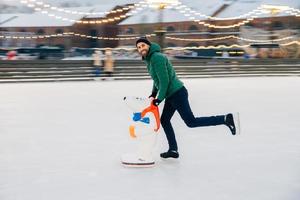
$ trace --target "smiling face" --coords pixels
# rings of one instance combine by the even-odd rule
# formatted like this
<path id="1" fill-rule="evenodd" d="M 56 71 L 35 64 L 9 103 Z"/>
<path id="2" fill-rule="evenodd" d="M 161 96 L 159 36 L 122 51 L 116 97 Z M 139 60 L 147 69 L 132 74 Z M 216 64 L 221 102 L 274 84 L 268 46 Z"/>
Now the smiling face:
<path id="1" fill-rule="evenodd" d="M 137 49 L 139 54 L 143 57 L 146 57 L 147 53 L 148 54 L 150 46 L 147 44 L 143 42 L 139 42 L 137 45 Z"/>

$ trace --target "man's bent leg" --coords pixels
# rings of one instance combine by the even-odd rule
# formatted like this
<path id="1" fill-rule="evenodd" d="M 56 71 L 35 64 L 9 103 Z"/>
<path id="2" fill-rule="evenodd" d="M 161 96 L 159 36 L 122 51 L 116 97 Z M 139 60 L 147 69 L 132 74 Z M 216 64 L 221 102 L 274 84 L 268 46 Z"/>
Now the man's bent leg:
<path id="1" fill-rule="evenodd" d="M 184 90 L 183 90 L 175 96 L 174 96 L 172 100 L 175 107 L 186 124 L 187 126 L 192 128 L 195 127 L 206 126 L 210 126 L 223 125 L 225 116 L 224 115 L 205 117 L 197 117 L 196 119 L 190 107 L 190 105 L 188 99 L 188 94 L 186 89 L 184 87 Z"/>

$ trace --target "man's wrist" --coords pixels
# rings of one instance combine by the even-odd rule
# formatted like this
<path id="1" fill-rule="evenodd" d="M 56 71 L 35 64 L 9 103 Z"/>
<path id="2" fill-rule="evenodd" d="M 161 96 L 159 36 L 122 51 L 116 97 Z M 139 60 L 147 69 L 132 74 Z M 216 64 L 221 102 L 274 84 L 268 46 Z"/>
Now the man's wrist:
<path id="1" fill-rule="evenodd" d="M 153 105 L 158 106 L 162 101 L 158 99 L 154 99 L 152 102 Z"/>

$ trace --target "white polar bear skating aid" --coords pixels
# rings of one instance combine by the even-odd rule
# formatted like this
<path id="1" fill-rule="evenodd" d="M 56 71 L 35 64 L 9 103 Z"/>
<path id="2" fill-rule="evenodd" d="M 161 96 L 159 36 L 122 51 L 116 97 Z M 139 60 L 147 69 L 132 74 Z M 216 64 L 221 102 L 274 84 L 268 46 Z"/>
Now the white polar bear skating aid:
<path id="1" fill-rule="evenodd" d="M 138 142 L 138 145 L 136 153 L 122 155 L 121 161 L 124 166 L 129 167 L 151 167 L 155 165 L 155 161 L 153 157 L 153 150 L 156 143 L 157 134 L 160 127 L 160 123 L 159 112 L 158 107 L 153 105 L 150 99 L 146 98 L 132 97 L 124 97 L 124 101 L 129 108 L 132 112 L 132 118 L 129 125 L 129 131 L 130 137 Z"/>

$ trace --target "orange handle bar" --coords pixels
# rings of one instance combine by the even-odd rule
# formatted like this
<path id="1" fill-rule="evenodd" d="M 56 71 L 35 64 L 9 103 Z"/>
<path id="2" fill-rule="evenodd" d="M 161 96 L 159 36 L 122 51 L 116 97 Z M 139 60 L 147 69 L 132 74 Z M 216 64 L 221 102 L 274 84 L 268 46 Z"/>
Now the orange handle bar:
<path id="1" fill-rule="evenodd" d="M 160 118 L 158 106 L 154 106 L 151 101 L 151 105 L 143 110 L 141 114 L 141 117 L 144 117 L 148 112 L 152 112 L 154 115 L 156 122 L 156 128 L 153 130 L 156 132 L 159 130 L 160 126 Z"/>

